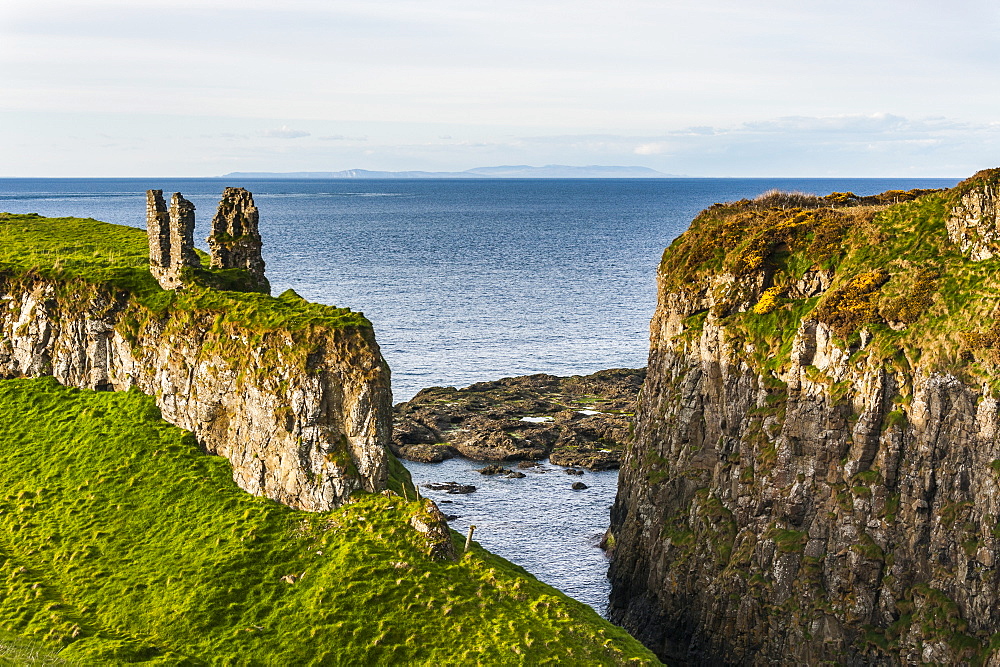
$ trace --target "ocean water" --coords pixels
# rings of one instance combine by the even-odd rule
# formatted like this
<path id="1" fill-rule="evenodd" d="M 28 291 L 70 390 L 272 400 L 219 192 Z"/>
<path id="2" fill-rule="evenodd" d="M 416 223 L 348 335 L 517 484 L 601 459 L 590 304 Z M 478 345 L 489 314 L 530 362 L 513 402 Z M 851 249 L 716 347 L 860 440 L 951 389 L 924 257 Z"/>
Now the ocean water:
<path id="1" fill-rule="evenodd" d="M 307 299 L 363 311 L 373 323 L 383 353 L 392 369 L 395 400 L 407 400 L 427 385 L 463 386 L 478 381 L 541 372 L 567 376 L 616 367 L 640 367 L 646 364 L 649 320 L 655 307 L 655 271 L 662 252 L 700 210 L 714 203 L 755 196 L 772 188 L 822 194 L 846 190 L 865 196 L 891 189 L 951 187 L 955 179 L 763 179 L 338 181 L 331 180 L 162 179 L 0 179 L 0 211 L 86 217 L 143 228 L 146 188 L 180 191 L 197 206 L 197 240 L 202 247 L 223 186 L 242 186 L 252 191 L 260 213 L 267 272 L 275 294 L 291 287 Z M 592 488 L 578 492 L 568 490 L 573 479 L 557 469 L 516 480 L 481 478 L 472 462 L 458 460 L 436 465 L 408 464 L 416 482 L 463 481 L 483 487 L 471 496 L 426 495 L 455 502 L 441 506 L 446 513 L 462 515 L 453 525 L 462 531 L 473 522 L 477 541 L 602 612 L 607 599 L 606 562 L 596 543 L 608 526 L 617 473 L 587 474 L 581 479 Z"/>

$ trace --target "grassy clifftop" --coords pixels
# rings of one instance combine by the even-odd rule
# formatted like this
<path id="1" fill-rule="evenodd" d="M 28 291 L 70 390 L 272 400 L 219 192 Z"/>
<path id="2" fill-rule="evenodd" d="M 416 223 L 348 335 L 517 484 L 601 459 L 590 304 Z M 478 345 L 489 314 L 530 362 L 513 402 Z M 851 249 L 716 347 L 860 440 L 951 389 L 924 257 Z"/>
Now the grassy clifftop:
<path id="1" fill-rule="evenodd" d="M 137 392 L 94 392 L 62 387 L 50 378 L 0 381 L 0 599 L 0 663 L 6 647 L 59 650 L 59 660 L 99 664 L 144 661 L 172 664 L 518 664 L 614 664 L 656 661 L 637 642 L 584 606 L 477 546 L 457 561 L 438 562 L 429 556 L 424 538 L 408 522 L 423 506 L 397 496 L 363 495 L 341 509 L 323 513 L 302 512 L 244 493 L 233 484 L 227 461 L 201 453 L 191 435 L 160 420 L 153 400 Z"/>
<path id="2" fill-rule="evenodd" d="M 873 197 L 857 197 L 850 193 L 835 193 L 826 197 L 772 192 L 752 200 L 714 205 L 700 214 L 687 231 L 666 250 L 660 267 L 661 291 L 682 293 L 702 289 L 718 276 L 729 275 L 735 279 L 713 283 L 713 315 L 733 333 L 742 330 L 753 351 L 748 360 L 756 367 L 780 371 L 788 366 L 791 338 L 801 320 L 811 319 L 827 324 L 847 348 L 856 348 L 862 331 L 872 340 L 858 354 L 906 370 L 919 364 L 929 370 L 954 373 L 975 384 L 996 382 L 1000 363 L 1000 256 L 974 261 L 949 235 L 948 220 L 967 194 L 978 189 L 995 190 L 1000 182 L 1000 169 L 981 172 L 948 191 L 892 191 Z M 814 297 L 801 288 L 801 281 L 819 276 L 827 283 Z M 688 323 L 694 330 L 706 313 L 698 313 Z"/>
<path id="3" fill-rule="evenodd" d="M 220 324 L 231 322 L 261 332 L 277 329 L 293 330 L 316 326 L 332 327 L 351 326 L 372 327 L 363 314 L 346 309 L 307 302 L 289 291 L 277 298 L 248 291 L 250 281 L 246 271 L 239 269 L 207 269 L 207 258 L 202 252 L 203 268 L 192 270 L 189 275 L 190 286 L 179 292 L 161 289 L 148 270 L 148 243 L 146 233 L 139 229 L 87 219 L 71 218 L 46 218 L 31 214 L 0 213 L 0 278 L 12 282 L 29 282 L 42 278 L 59 280 L 66 290 L 87 289 L 96 286 L 121 290 L 134 297 L 133 301 L 156 313 L 171 312 L 218 313 Z"/>

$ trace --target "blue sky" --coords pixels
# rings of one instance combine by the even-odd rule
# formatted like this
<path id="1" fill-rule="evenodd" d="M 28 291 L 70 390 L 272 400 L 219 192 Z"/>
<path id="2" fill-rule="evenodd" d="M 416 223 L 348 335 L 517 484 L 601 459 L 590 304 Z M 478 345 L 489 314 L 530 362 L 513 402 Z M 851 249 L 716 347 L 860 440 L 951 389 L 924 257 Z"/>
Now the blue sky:
<path id="1" fill-rule="evenodd" d="M 281 2 L 213 0 L 3 0 L 0 17 L 0 176 L 210 176 L 232 171 L 330 171 L 350 168 L 452 170 L 499 164 L 643 165 L 668 173 L 698 176 L 963 176 L 1000 162 L 1000 2 L 980 0 L 928 1 L 700 0 L 696 2 L 555 0 L 288 0 Z"/>

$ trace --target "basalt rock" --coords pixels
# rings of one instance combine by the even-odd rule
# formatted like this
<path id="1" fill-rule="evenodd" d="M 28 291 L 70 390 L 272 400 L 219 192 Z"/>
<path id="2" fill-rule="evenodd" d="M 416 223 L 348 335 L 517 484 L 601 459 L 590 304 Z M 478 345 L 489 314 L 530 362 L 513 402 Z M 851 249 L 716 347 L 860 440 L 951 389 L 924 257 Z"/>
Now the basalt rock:
<path id="1" fill-rule="evenodd" d="M 616 369 L 588 375 L 565 378 L 542 374 L 474 384 L 464 389 L 436 387 L 423 390 L 410 401 L 396 406 L 392 449 L 403 458 L 420 461 L 442 460 L 457 454 L 474 460 L 495 461 L 539 460 L 549 456 L 557 465 L 574 465 L 595 470 L 615 469 L 619 466 L 621 449 L 631 436 L 631 421 L 636 397 L 646 370 Z"/>
<path id="2" fill-rule="evenodd" d="M 666 251 L 658 273 L 659 303 L 652 322 L 648 373 L 638 407 L 635 438 L 625 453 L 609 538 L 614 547 L 610 616 L 671 664 L 998 664 L 994 638 L 1000 630 L 1000 577 L 996 568 L 1000 537 L 1000 406 L 995 381 L 1000 365 L 1000 310 L 981 296 L 1000 288 L 1000 280 L 983 255 L 992 242 L 990 205 L 1000 170 L 980 174 L 950 191 L 922 194 L 912 202 L 886 207 L 766 206 L 753 201 L 711 207 Z"/>

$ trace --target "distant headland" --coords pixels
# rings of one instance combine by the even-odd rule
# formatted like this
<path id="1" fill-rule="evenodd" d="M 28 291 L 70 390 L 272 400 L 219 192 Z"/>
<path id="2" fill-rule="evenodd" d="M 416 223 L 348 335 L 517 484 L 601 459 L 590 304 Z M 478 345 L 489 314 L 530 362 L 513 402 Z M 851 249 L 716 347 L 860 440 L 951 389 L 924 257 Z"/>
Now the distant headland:
<path id="1" fill-rule="evenodd" d="M 232 172 L 222 176 L 228 177 L 283 179 L 436 179 L 451 178 L 477 179 L 490 178 L 669 178 L 677 178 L 677 175 L 663 173 L 647 167 L 635 166 L 605 166 L 595 165 L 583 166 L 549 165 L 538 167 L 523 165 L 504 165 L 506 166 L 480 167 L 458 172 L 402 171 L 376 171 L 360 169 L 354 169 L 332 172 Z"/>

